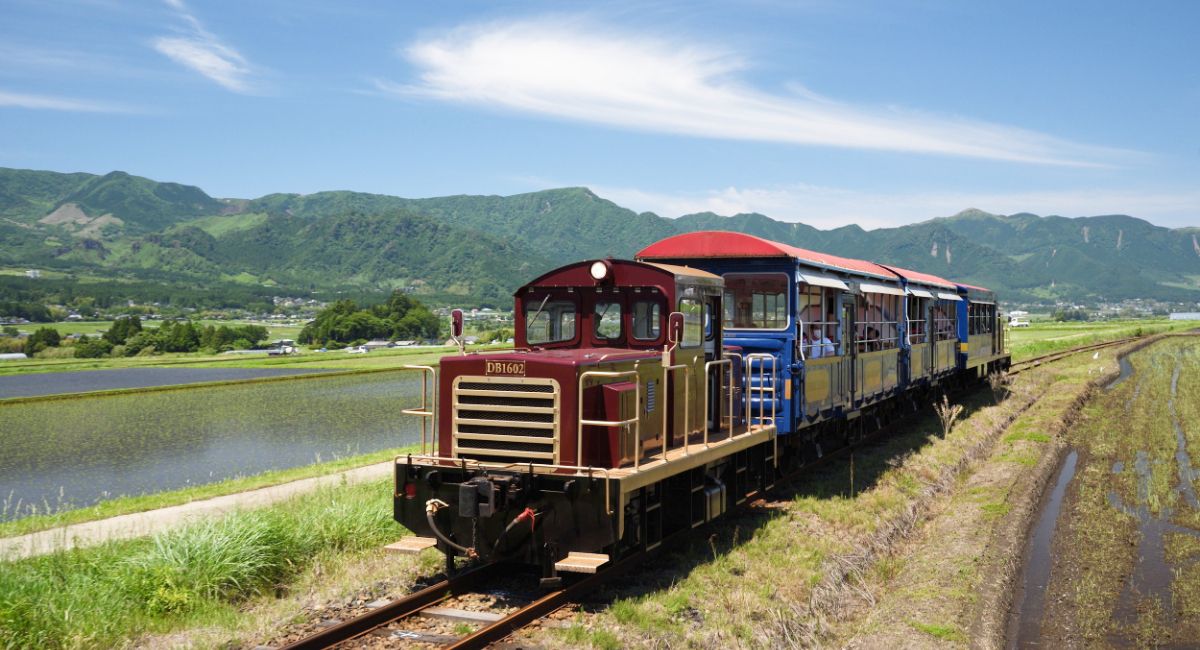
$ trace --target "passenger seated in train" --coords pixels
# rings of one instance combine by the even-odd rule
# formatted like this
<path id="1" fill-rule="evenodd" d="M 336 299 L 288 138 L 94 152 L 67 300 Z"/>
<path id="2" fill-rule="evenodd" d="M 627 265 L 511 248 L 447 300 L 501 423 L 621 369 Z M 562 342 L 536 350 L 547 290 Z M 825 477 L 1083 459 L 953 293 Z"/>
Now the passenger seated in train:
<path id="1" fill-rule="evenodd" d="M 831 356 L 835 356 L 835 349 L 831 340 L 825 335 L 822 326 L 814 325 L 811 329 L 810 343 L 808 347 L 808 358 L 814 359 Z"/>

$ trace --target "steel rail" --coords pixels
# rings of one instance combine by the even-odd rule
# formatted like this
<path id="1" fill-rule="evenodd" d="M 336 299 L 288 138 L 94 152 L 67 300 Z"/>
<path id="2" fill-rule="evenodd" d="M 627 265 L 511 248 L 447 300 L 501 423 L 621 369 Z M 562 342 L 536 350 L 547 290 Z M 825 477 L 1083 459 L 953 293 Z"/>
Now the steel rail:
<path id="1" fill-rule="evenodd" d="M 391 602 L 377 609 L 347 620 L 281 647 L 280 650 L 322 650 L 355 639 L 381 627 L 416 614 L 423 610 L 469 590 L 495 572 L 497 565 L 490 564 L 469 569 L 458 575 Z"/>
<path id="2" fill-rule="evenodd" d="M 1094 343 L 1049 353 L 1014 363 L 1009 371 L 1009 375 L 1016 375 L 1046 363 L 1050 363 L 1075 354 L 1124 344 L 1139 340 L 1140 337 L 1128 337 L 1104 342 Z"/>

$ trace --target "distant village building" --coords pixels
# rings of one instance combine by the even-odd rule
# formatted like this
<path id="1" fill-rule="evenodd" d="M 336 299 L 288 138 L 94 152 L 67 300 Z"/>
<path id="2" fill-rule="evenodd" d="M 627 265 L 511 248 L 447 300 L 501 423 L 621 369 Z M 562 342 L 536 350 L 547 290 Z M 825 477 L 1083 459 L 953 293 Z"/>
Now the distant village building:
<path id="1" fill-rule="evenodd" d="M 360 347 L 370 350 L 393 347 L 393 346 L 389 341 L 383 340 L 373 340 L 364 344 Z"/>
<path id="2" fill-rule="evenodd" d="M 30 279 L 37 279 L 41 277 L 41 273 L 40 270 L 33 269 L 25 270 L 25 276 Z"/>
<path id="3" fill-rule="evenodd" d="M 1169 315 L 1170 320 L 1200 320 L 1200 312 L 1176 312 Z"/>
<path id="4" fill-rule="evenodd" d="M 7 360 L 14 360 L 27 359 L 28 357 L 23 353 L 0 353 L 0 361 Z"/>

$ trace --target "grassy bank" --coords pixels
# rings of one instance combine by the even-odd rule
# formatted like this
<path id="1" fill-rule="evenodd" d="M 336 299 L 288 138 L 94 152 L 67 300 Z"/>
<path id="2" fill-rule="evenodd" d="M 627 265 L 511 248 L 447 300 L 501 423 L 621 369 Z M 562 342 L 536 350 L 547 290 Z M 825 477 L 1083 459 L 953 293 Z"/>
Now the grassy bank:
<path id="1" fill-rule="evenodd" d="M 380 555 L 379 547 L 402 533 L 392 520 L 390 485 L 381 483 L 325 489 L 273 507 L 239 513 L 143 539 L 0 564 L 0 646 L 16 648 L 52 648 L 198 645 L 204 647 L 218 647 L 241 635 L 259 637 L 284 623 L 276 606 L 283 599 L 310 593 L 318 582 L 331 583 L 348 566 Z M 422 561 L 411 558 L 395 562 L 390 577 L 415 575 Z M 178 632 L 192 629 L 191 638 L 179 637 Z"/>
<path id="2" fill-rule="evenodd" d="M 1127 337 L 1144 336 L 1165 332 L 1190 330 L 1200 327 L 1200 323 L 1192 321 L 1172 321 L 1165 319 L 1147 319 L 1141 320 L 1053 323 L 1041 323 L 1021 328 L 1009 328 L 1007 332 L 1009 347 L 1015 361 L 1020 361 L 1028 358 L 1079 346 Z"/>
<path id="3" fill-rule="evenodd" d="M 90 507 L 63 510 L 55 513 L 34 515 L 11 521 L 0 522 L 0 537 L 8 537 L 127 514 L 152 510 L 281 484 L 297 480 L 325 475 L 390 460 L 396 456 L 414 451 L 418 447 L 406 446 L 285 469 L 277 470 L 169 491 L 106 500 Z"/>

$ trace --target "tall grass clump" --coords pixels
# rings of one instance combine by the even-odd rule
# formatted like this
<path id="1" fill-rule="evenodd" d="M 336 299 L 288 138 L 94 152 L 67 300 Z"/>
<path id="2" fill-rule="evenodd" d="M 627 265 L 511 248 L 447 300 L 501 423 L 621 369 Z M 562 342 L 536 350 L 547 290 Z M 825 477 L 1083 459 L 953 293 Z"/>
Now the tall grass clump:
<path id="1" fill-rule="evenodd" d="M 400 531 L 391 518 L 390 486 L 374 485 L 325 489 L 271 508 L 241 512 L 187 526 L 146 539 L 117 543 L 0 564 L 0 648 L 107 647 L 149 632 L 163 632 L 191 625 L 235 625 L 238 605 L 251 598 L 286 591 L 289 582 L 323 555 L 376 549 Z"/>

